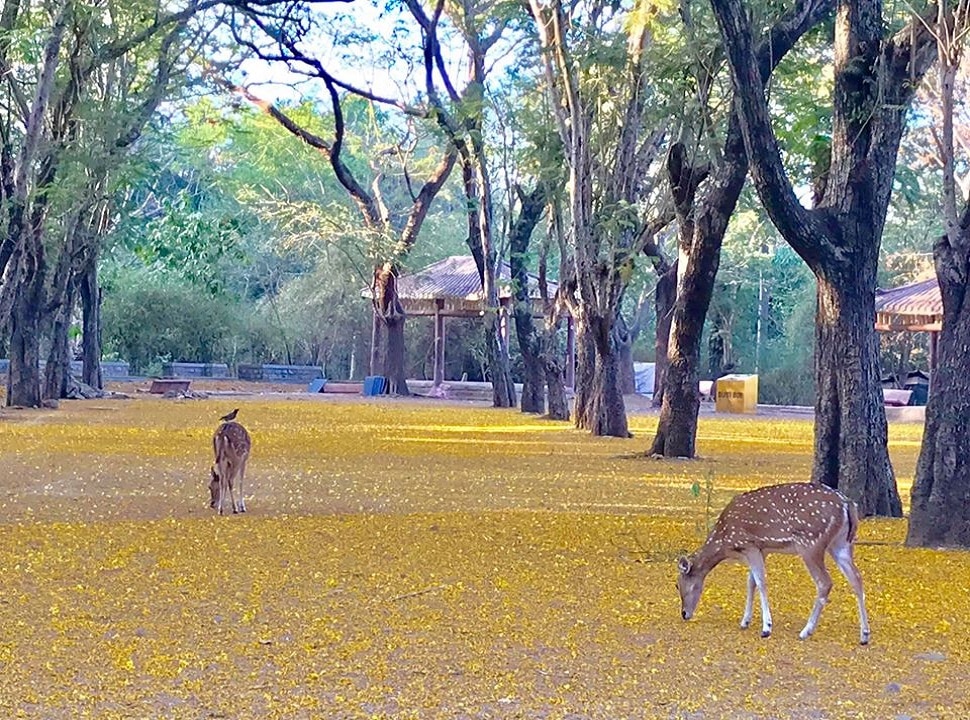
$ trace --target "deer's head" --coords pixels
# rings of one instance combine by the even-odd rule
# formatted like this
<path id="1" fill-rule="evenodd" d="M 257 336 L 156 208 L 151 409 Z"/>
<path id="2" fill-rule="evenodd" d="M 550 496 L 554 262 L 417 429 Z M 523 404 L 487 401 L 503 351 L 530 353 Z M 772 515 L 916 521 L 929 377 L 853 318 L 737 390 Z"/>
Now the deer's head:
<path id="1" fill-rule="evenodd" d="M 682 606 L 682 616 L 684 620 L 690 620 L 696 609 L 703 589 L 704 576 L 696 567 L 693 558 L 684 556 L 678 560 L 678 572 L 677 585 L 680 595 Z"/>

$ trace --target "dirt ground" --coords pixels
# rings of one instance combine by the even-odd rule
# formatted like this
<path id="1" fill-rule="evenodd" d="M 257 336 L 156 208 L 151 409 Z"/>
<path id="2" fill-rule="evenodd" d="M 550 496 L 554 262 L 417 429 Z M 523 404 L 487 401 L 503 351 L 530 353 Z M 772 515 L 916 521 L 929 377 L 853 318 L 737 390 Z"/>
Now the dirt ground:
<path id="1" fill-rule="evenodd" d="M 811 454 L 811 422 L 803 418 L 702 418 L 698 461 L 656 461 L 641 457 L 657 419 L 649 414 L 631 413 L 632 440 L 593 438 L 562 424 L 466 403 L 375 398 L 214 395 L 204 399 L 165 399 L 132 393 L 132 398 L 66 402 L 56 411 L 5 410 L 0 420 L 0 718 L 692 718 L 889 718 L 962 718 L 970 716 L 965 683 L 970 664 L 966 630 L 970 593 L 958 579 L 969 575 L 970 554 L 904 548 L 905 520 L 864 521 L 857 559 L 866 581 L 874 642 L 860 648 L 855 603 L 840 577 L 813 639 L 797 640 L 815 591 L 797 559 L 774 556 L 768 565 L 776 630 L 769 640 L 737 627 L 745 589 L 742 569 L 727 566 L 712 573 L 695 620 L 682 622 L 674 582 L 676 557 L 701 543 L 706 525 L 735 492 L 758 485 L 807 478 Z M 220 518 L 208 510 L 206 484 L 216 419 L 236 406 L 255 443 L 245 489 L 250 513 Z M 891 426 L 891 452 L 905 497 L 918 448 L 919 427 Z"/>

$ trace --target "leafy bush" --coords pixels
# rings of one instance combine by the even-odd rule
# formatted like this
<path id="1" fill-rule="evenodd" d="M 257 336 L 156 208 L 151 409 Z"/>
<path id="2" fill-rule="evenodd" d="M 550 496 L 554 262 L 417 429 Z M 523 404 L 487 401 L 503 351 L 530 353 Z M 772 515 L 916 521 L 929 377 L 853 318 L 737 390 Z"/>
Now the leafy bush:
<path id="1" fill-rule="evenodd" d="M 105 292 L 103 311 L 103 327 L 105 352 L 128 361 L 134 373 L 158 372 L 163 361 L 213 362 L 226 360 L 235 337 L 241 334 L 243 326 L 236 303 L 228 298 L 214 296 L 204 288 L 164 281 L 141 273 L 127 272 L 110 279 Z"/>

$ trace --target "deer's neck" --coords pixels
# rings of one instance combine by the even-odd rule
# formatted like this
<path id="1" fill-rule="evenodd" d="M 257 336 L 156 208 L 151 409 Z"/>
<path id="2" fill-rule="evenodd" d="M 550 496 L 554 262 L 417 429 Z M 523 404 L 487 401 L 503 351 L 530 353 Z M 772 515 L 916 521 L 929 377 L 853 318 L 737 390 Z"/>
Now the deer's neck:
<path id="1" fill-rule="evenodd" d="M 729 557 L 729 548 L 717 534 L 712 534 L 696 554 L 695 559 L 695 566 L 697 570 L 705 575 L 709 572 L 721 562 Z"/>

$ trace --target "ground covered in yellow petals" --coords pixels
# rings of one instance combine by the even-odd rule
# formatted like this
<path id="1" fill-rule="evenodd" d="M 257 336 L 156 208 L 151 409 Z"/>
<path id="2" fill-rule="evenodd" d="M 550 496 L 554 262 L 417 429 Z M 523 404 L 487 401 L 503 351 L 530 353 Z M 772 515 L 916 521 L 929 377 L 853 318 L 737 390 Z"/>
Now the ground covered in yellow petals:
<path id="1" fill-rule="evenodd" d="M 815 590 L 798 559 L 772 556 L 768 568 L 776 632 L 767 640 L 737 627 L 744 596 L 744 570 L 728 565 L 712 573 L 697 615 L 691 623 L 680 621 L 673 560 L 701 542 L 705 524 L 739 489 L 808 477 L 812 427 L 806 420 L 702 419 L 698 461 L 660 461 L 634 457 L 648 446 L 655 417 L 632 417 L 633 440 L 595 439 L 564 425 L 493 409 L 413 401 L 314 398 L 305 400 L 97 401 L 66 403 L 59 411 L 0 413 L 0 718 L 692 718 L 970 718 L 968 637 L 970 554 L 904 549 L 905 521 L 864 521 L 857 559 L 867 584 L 874 642 L 860 648 L 854 599 L 840 576 L 815 637 L 798 641 Z M 218 519 L 208 510 L 206 485 L 214 420 L 236 404 L 254 439 L 245 515 Z M 891 427 L 893 457 L 905 497 L 918 450 L 919 426 Z"/>

